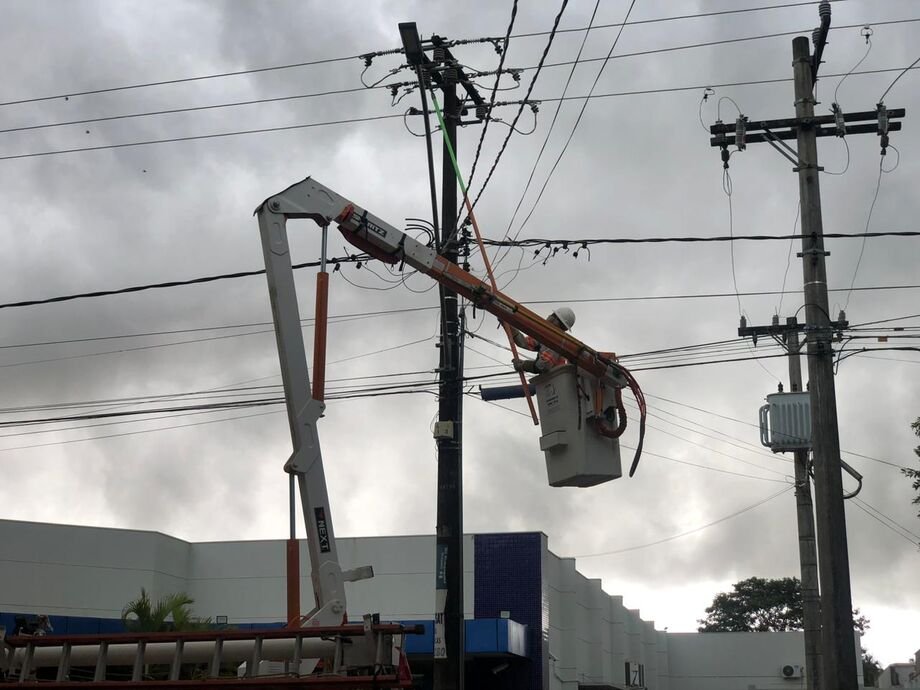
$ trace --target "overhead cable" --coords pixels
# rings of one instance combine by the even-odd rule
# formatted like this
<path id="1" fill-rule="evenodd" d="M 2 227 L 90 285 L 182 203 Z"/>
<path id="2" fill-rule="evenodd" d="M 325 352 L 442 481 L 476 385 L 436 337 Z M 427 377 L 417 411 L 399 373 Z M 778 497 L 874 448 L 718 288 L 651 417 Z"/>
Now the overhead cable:
<path id="1" fill-rule="evenodd" d="M 0 304 L 0 309 L 32 306 L 70 301 L 78 299 L 99 297 L 176 287 L 265 274 L 266 269 L 244 271 L 206 276 L 183 280 L 147 284 L 97 291 L 80 293 Z M 366 255 L 331 258 L 328 263 L 354 263 L 368 260 Z M 320 261 L 297 263 L 291 267 L 297 269 L 309 267 L 317 267 L 321 265 Z"/>
<path id="2" fill-rule="evenodd" d="M 792 490 L 791 486 L 775 493 L 753 504 L 713 521 L 692 529 L 661 539 L 643 544 L 613 550 L 577 555 L 573 558 L 592 558 L 619 554 L 647 548 L 679 539 L 699 532 L 732 519 L 750 511 Z"/>
<path id="3" fill-rule="evenodd" d="M 24 98 L 10 101 L 0 102 L 0 107 L 5 106 L 55 100 L 68 100 L 75 97 L 200 81 L 299 68 L 402 53 L 402 49 L 395 48 L 370 53 L 319 59 L 261 67 L 145 82 L 79 91 L 65 92 L 47 96 Z M 818 2 L 810 2 L 787 3 L 737 10 L 727 10 L 703 13 L 671 16 L 630 22 L 630 24 L 641 24 L 665 22 L 700 18 L 730 14 L 788 8 L 814 4 Z M 448 42 L 448 45 L 459 45 L 476 42 L 494 42 L 502 39 L 488 37 L 475 39 L 462 39 Z M 532 32 L 512 35 L 509 38 L 527 38 L 547 35 L 552 32 Z M 560 29 L 560 33 L 585 31 L 585 28 Z M 619 26 L 619 24 L 605 24 L 596 28 L 610 28 Z M 839 3 L 844 0 L 834 0 Z"/>
<path id="4" fill-rule="evenodd" d="M 496 71 L 495 79 L 489 99 L 484 123 L 480 132 L 480 136 L 478 141 L 470 174 L 467 180 L 467 187 L 472 185 L 488 128 L 492 119 L 491 115 L 491 111 L 496 99 L 497 92 L 499 85 L 510 42 L 510 37 L 516 18 L 518 7 L 518 0 L 513 0 L 511 14 L 509 22 L 503 42 L 498 67 Z"/>
<path id="5" fill-rule="evenodd" d="M 375 89 L 390 89 L 408 86 L 411 82 L 395 82 L 365 87 L 357 87 L 219 103 L 139 112 L 72 120 L 17 126 L 0 129 L 0 133 L 11 133 L 42 129 L 91 124 L 128 119 L 194 112 L 315 98 L 366 92 L 368 88 Z M 656 54 L 794 35 L 804 31 L 788 31 L 779 33 L 767 34 L 657 48 L 614 56 L 610 59 L 645 56 Z M 567 66 L 571 65 L 573 69 L 580 63 L 584 63 L 605 60 L 603 57 L 581 58 L 581 50 L 574 60 L 543 64 L 544 69 Z M 502 75 L 513 71 L 516 74 L 525 71 L 537 69 L 537 66 L 504 69 L 502 60 L 499 67 L 487 73 L 496 75 L 496 87 Z M 920 21 L 920 18 L 886 21 L 878 24 Z M 494 93 L 497 89 L 493 87 L 493 93 L 486 110 L 490 112 L 495 101 Z M 858 65 L 842 77 L 845 78 L 851 74 L 865 74 L 865 72 L 854 72 Z M 905 72 L 904 68 L 896 68 L 888 71 Z M 852 28 L 857 25 L 848 25 L 835 28 Z M 488 128 L 489 118 L 486 118 L 484 129 Z M 839 75 L 827 75 L 833 77 Z"/>
<path id="6" fill-rule="evenodd" d="M 0 161 L 21 159 L 151 145 L 269 133 L 336 125 L 365 123 L 405 117 L 401 114 L 383 114 L 378 115 L 330 121 L 298 124 L 294 125 L 240 130 L 218 133 L 168 138 L 64 149 L 0 156 Z M 734 82 L 698 84 L 687 86 L 665 87 L 595 94 L 590 95 L 591 99 L 674 93 L 688 91 L 699 91 L 706 88 L 729 88 L 777 84 L 790 82 L 793 78 L 781 78 L 753 80 Z M 548 102 L 586 99 L 582 96 L 547 97 L 536 100 L 526 100 L 496 102 L 493 107 L 537 105 Z M 853 72 L 852 75 L 868 75 L 903 71 L 904 68 L 887 68 Z M 841 74 L 829 74 L 825 78 L 844 76 Z M 920 69 L 916 64 L 907 69 Z"/>
<path id="7" fill-rule="evenodd" d="M 471 209 L 475 207 L 489 183 L 515 129 L 514 129 L 524 109 L 542 70 L 543 65 L 553 43 L 559 23 L 568 4 L 568 0 L 562 0 L 560 8 L 554 19 L 552 28 L 542 54 L 531 79 L 526 93 L 520 104 L 505 138 L 480 189 L 471 204 Z"/>
<path id="8" fill-rule="evenodd" d="M 556 108 L 540 149 L 535 160 L 521 196 L 515 208 L 509 223 L 509 230 L 515 219 L 533 179 L 539 163 L 545 151 L 561 110 L 563 101 L 556 102 Z M 600 5 L 600 0 L 596 0 L 596 2 L 580 45 L 563 88 L 562 97 L 565 98 L 576 70 Z"/>

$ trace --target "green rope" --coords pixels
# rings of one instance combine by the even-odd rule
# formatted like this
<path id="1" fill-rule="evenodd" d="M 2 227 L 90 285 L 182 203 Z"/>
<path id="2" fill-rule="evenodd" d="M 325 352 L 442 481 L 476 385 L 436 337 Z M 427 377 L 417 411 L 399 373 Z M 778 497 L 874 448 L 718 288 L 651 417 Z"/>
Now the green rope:
<path id="1" fill-rule="evenodd" d="M 468 191 L 463 179 L 456 157 L 452 143 L 447 133 L 444 118 L 435 93 L 432 91 L 431 95 L 434 107 L 444 139 L 445 145 L 448 151 L 455 173 L 457 180 L 464 195 L 464 197 L 468 197 Z"/>

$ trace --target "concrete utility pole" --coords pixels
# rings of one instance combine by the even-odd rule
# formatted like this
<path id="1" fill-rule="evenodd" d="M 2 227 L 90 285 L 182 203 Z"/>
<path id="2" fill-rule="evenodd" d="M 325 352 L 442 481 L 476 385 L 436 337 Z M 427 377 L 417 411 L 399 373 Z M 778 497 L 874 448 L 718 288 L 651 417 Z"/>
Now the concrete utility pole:
<path id="1" fill-rule="evenodd" d="M 438 436 L 438 487 L 436 545 L 437 560 L 436 595 L 439 604 L 444 600 L 436 615 L 442 615 L 444 628 L 444 658 L 439 658 L 436 649 L 434 667 L 434 686 L 436 690 L 463 690 L 465 656 L 463 584 L 462 421 L 463 372 L 462 337 L 459 327 L 458 294 L 446 288 L 443 292 L 442 347 L 442 364 L 439 375 L 439 420 L 449 432 Z M 441 224 L 444 241 L 443 256 L 455 264 L 458 258 L 456 237 L 458 183 L 445 140 L 442 153 L 442 179 Z M 443 83 L 445 134 L 455 152 L 457 123 L 460 116 L 455 80 L 445 79 Z"/>
<path id="2" fill-rule="evenodd" d="M 435 595 L 434 686 L 436 690 L 463 690 L 465 659 L 463 577 L 463 498 L 462 475 L 463 359 L 463 324 L 457 293 L 441 286 L 441 353 L 439 373 L 439 411 L 435 434 L 438 452 L 438 468 Z M 441 233 L 438 237 L 435 217 L 435 243 L 444 257 L 453 264 L 459 261 L 461 240 L 457 230 L 459 184 L 450 151 L 457 152 L 457 125 L 476 123 L 480 121 L 460 122 L 464 112 L 456 89 L 460 84 L 480 115 L 485 113 L 485 101 L 449 50 L 443 37 L 435 36 L 423 42 L 413 21 L 398 25 L 407 62 L 416 69 L 420 89 L 438 87 L 443 93 L 444 140 L 442 151 Z M 429 174 L 433 185 L 433 165 L 429 149 Z M 422 91 L 423 114 L 427 115 L 427 100 Z M 425 50 L 433 51 L 433 60 L 427 57 Z M 433 191 L 432 206 L 437 207 Z"/>
<path id="3" fill-rule="evenodd" d="M 799 36 L 793 40 L 795 117 L 775 120 L 751 121 L 742 114 L 733 125 L 720 122 L 710 128 L 712 146 L 721 148 L 724 167 L 728 167 L 728 146 L 733 144 L 743 151 L 749 143 L 767 142 L 794 165 L 799 181 L 801 211 L 804 300 L 814 466 L 817 544 L 820 567 L 821 671 L 815 674 L 824 690 L 857 690 L 857 658 L 854 634 L 840 454 L 833 366 L 832 335 L 848 326 L 843 316 L 833 323 L 829 311 L 820 194 L 817 137 L 877 133 L 880 137 L 883 156 L 888 145 L 888 132 L 901 130 L 901 123 L 889 121 L 905 114 L 903 109 L 889 110 L 880 102 L 874 111 L 845 113 L 835 107 L 833 115 L 815 116 L 815 81 L 830 22 L 830 3 L 821 3 L 822 27 L 815 32 L 815 55 L 810 55 L 809 38 Z M 739 328 L 739 335 L 783 335 L 801 330 L 797 322 L 782 326 Z M 798 459 L 796 463 L 796 484 L 801 484 Z M 784 142 L 797 139 L 796 150 Z M 806 560 L 802 564 L 804 590 Z M 800 504 L 800 517 L 806 508 Z"/>
<path id="4" fill-rule="evenodd" d="M 832 346 L 833 328 L 830 322 L 820 194 L 816 136 L 814 126 L 803 123 L 797 128 L 798 170 L 801 208 L 802 248 L 806 324 L 808 328 L 807 347 L 810 392 L 817 520 L 820 528 L 817 534 L 822 599 L 821 614 L 823 635 L 822 678 L 826 690 L 857 690 L 857 660 L 854 642 L 854 629 L 839 440 Z M 808 37 L 797 37 L 793 42 L 793 61 L 796 119 L 814 118 L 814 82 Z"/>
<path id="5" fill-rule="evenodd" d="M 815 535 L 815 527 L 808 461 L 808 449 L 794 450 L 795 494 L 796 498 L 803 614 L 807 690 L 821 690 L 821 632 L 819 582 Z M 784 336 L 788 357 L 790 390 L 795 393 L 803 390 L 797 317 L 790 317 L 785 321 L 789 327 Z"/>

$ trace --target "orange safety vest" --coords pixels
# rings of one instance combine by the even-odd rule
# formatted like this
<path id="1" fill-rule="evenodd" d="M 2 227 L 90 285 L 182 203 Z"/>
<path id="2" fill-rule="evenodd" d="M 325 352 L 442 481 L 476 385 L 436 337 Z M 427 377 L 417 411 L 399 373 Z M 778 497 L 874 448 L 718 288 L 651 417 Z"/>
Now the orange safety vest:
<path id="1" fill-rule="evenodd" d="M 527 349 L 537 351 L 536 362 L 536 366 L 539 371 L 548 371 L 556 367 L 565 365 L 569 362 L 561 355 L 537 342 L 534 338 L 525 335 L 524 337 Z"/>

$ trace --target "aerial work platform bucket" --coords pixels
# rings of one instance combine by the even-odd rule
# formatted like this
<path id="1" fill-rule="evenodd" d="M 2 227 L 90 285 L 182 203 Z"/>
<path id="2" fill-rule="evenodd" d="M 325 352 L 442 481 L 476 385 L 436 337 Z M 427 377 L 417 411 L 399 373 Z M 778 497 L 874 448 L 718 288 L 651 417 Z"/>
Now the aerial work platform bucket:
<path id="1" fill-rule="evenodd" d="M 619 440 L 600 435 L 592 422 L 596 415 L 594 397 L 598 390 L 597 379 L 580 371 L 574 365 L 565 365 L 535 377 L 531 380 L 536 389 L 541 425 L 540 447 L 544 451 L 549 485 L 556 486 L 590 487 L 622 476 Z M 616 410 L 611 399 L 601 411 L 607 422 L 616 425 Z"/>

